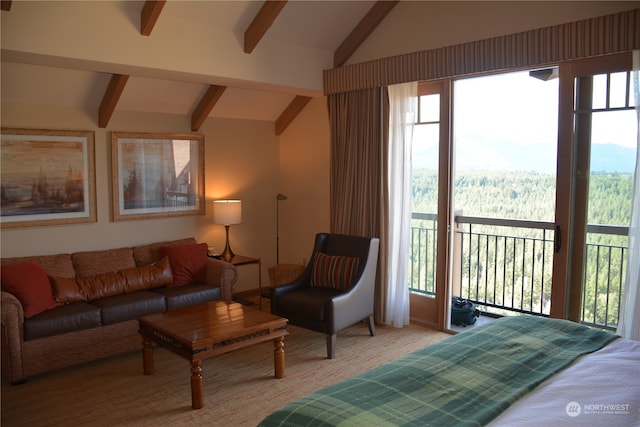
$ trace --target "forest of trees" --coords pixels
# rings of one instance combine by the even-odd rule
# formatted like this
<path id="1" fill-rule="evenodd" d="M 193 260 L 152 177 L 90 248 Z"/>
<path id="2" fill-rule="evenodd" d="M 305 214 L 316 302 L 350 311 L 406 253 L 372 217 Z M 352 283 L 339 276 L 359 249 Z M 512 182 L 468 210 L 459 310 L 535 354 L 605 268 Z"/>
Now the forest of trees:
<path id="1" fill-rule="evenodd" d="M 462 224 L 459 228 L 460 264 L 455 270 L 459 272 L 458 284 L 453 284 L 454 293 L 457 288 L 465 297 L 486 302 L 488 306 L 504 306 L 519 310 L 548 314 L 550 299 L 554 232 L 531 229 Z M 468 171 L 459 174 L 455 179 L 454 206 L 465 216 L 554 222 L 555 200 L 555 176 L 534 172 Z M 612 326 L 617 324 L 621 286 L 624 278 L 627 237 L 588 233 L 583 304 L 583 317 L 586 322 Z M 633 185 L 632 174 L 598 173 L 590 177 L 588 224 L 629 226 Z M 411 269 L 412 281 L 420 284 L 419 289 L 432 289 L 435 248 L 434 232 L 435 223 L 427 220 L 413 220 L 414 238 Z M 413 212 L 435 214 L 437 205 L 437 174 L 431 170 L 415 170 L 413 180 Z M 415 264 L 425 264 L 426 268 Z"/>
<path id="2" fill-rule="evenodd" d="M 555 176 L 533 172 L 483 171 L 466 171 L 455 179 L 454 201 L 455 209 L 463 210 L 463 215 L 469 216 L 534 220 L 553 222 L 555 209 Z M 631 195 L 633 190 L 633 177 L 629 174 L 611 173 L 598 173 L 591 176 L 588 220 L 588 224 L 626 225 L 630 224 Z M 413 212 L 437 213 L 437 171 L 427 170 L 415 170 L 413 178 Z"/>

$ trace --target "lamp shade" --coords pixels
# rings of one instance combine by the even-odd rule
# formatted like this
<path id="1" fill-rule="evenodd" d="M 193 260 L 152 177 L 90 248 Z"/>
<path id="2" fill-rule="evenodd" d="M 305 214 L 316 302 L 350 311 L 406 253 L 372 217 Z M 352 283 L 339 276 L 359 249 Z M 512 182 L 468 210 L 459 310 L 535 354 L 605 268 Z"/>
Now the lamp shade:
<path id="1" fill-rule="evenodd" d="M 241 200 L 215 200 L 213 203 L 213 222 L 217 224 L 227 225 L 238 224 L 242 222 L 242 204 Z"/>

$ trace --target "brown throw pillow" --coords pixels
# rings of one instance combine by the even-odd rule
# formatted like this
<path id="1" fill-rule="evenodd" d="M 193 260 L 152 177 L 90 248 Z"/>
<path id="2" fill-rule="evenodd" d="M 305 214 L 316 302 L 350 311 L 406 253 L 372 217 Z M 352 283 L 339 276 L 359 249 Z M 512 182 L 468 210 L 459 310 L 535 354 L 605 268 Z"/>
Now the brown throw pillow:
<path id="1" fill-rule="evenodd" d="M 314 257 L 314 264 L 312 269 L 311 286 L 320 287 L 326 287 L 344 290 L 349 290 L 355 281 L 360 259 L 356 257 L 338 256 L 333 256 L 322 253 L 316 253 Z"/>
<path id="2" fill-rule="evenodd" d="M 166 257 L 155 263 L 147 266 L 122 270 L 117 272 L 105 273 L 94 276 L 72 279 L 50 277 L 55 300 L 61 303 L 68 303 L 82 301 L 90 301 L 106 297 L 148 289 L 173 284 L 173 277 L 169 261 Z"/>
<path id="3" fill-rule="evenodd" d="M 75 278 L 49 277 L 53 291 L 54 298 L 59 303 L 65 304 L 74 302 L 87 301 L 86 296 L 82 294 L 82 293 Z"/>
<path id="4" fill-rule="evenodd" d="M 142 290 L 163 286 L 167 286 L 173 284 L 173 275 L 168 257 L 167 256 L 152 264 L 146 266 L 123 270 L 119 272 L 125 279 L 126 283 L 126 293 L 130 293 Z"/>

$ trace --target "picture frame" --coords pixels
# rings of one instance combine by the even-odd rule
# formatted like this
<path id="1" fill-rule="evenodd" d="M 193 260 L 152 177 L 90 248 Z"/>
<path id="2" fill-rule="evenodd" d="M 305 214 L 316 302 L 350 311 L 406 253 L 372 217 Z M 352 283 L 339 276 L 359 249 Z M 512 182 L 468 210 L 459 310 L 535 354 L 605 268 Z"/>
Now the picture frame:
<path id="1" fill-rule="evenodd" d="M 182 133 L 156 133 L 112 132 L 111 137 L 112 150 L 113 208 L 113 221 L 120 221 L 205 214 L 204 153 L 204 136 L 200 134 Z"/>
<path id="2" fill-rule="evenodd" d="M 95 150 L 94 131 L 7 128 L 2 127 L 0 131 L 0 181 L 2 189 L 0 208 L 0 228 L 6 229 L 60 225 L 96 222 Z"/>

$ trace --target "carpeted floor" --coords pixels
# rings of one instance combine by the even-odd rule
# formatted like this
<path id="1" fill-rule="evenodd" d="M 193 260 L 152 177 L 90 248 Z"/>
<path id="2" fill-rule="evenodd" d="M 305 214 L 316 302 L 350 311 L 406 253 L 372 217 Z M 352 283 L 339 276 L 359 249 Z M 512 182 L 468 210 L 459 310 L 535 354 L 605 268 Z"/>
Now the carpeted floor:
<path id="1" fill-rule="evenodd" d="M 285 339 L 286 377 L 279 380 L 273 377 L 273 343 L 267 342 L 207 360 L 203 363 L 204 391 L 204 409 L 191 410 L 190 381 L 190 367 L 187 361 L 160 348 L 155 348 L 155 375 L 143 376 L 141 353 L 136 352 L 40 376 L 17 386 L 1 383 L 1 426 L 158 426 L 254 426 L 269 413 L 297 398 L 323 387 L 353 376 L 412 351 L 445 338 L 447 334 L 415 326 L 398 329 L 389 326 L 379 327 L 375 337 L 369 336 L 366 324 L 361 322 L 338 335 L 336 359 L 326 359 L 325 339 L 323 335 L 289 325 L 290 335 Z"/>

